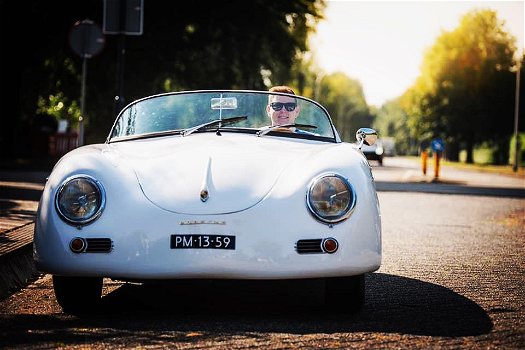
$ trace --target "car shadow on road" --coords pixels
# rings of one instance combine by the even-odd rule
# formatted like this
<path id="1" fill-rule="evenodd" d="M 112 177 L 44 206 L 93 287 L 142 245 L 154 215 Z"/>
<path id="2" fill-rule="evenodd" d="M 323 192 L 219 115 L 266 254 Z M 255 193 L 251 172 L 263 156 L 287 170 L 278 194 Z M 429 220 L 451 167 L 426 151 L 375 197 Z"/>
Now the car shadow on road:
<path id="1" fill-rule="evenodd" d="M 415 279 L 381 273 L 374 273 L 366 276 L 366 304 L 360 312 L 349 315 L 326 309 L 323 302 L 322 280 L 285 282 L 237 281 L 194 281 L 171 284 L 124 284 L 103 297 L 101 310 L 91 315 L 79 317 L 62 314 L 26 315 L 0 315 L 0 346 L 5 339 L 10 346 L 61 341 L 60 344 L 84 344 L 87 338 L 90 344 L 127 339 L 132 343 L 139 338 L 141 345 L 167 342 L 210 341 L 235 337 L 256 337 L 261 333 L 279 333 L 303 335 L 366 332 L 448 337 L 476 336 L 489 333 L 494 325 L 485 310 L 473 301 L 445 287 Z M 77 329 L 83 329 L 80 336 Z"/>
<path id="2" fill-rule="evenodd" d="M 217 324 L 229 324 L 229 330 L 237 332 L 279 332 L 305 334 L 316 333 L 376 332 L 434 336 L 474 336 L 489 333 L 494 326 L 485 310 L 473 301 L 445 287 L 415 279 L 381 273 L 373 273 L 366 276 L 366 304 L 360 312 L 353 314 L 340 313 L 336 308 L 328 310 L 324 305 L 323 280 L 274 281 L 190 281 L 184 284 L 158 285 L 124 285 L 103 298 L 106 311 L 112 314 L 121 314 L 126 311 L 133 315 L 168 317 L 170 321 L 174 316 L 185 321 L 172 321 L 185 330 L 213 331 Z"/>

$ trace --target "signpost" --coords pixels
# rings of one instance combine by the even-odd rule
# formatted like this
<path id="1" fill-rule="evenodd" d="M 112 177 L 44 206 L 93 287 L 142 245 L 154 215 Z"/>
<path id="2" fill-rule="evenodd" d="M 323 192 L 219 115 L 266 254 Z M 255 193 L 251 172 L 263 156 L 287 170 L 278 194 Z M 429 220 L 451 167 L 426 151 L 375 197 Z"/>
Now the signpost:
<path id="1" fill-rule="evenodd" d="M 104 17 L 103 30 L 104 34 L 119 35 L 119 34 L 128 35 L 142 35 L 143 29 L 143 0 L 104 0 Z"/>
<path id="2" fill-rule="evenodd" d="M 69 43 L 73 51 L 83 59 L 82 68 L 81 99 L 80 108 L 81 106 L 81 113 L 79 119 L 79 135 L 78 146 L 82 146 L 84 143 L 84 125 L 83 125 L 85 114 L 85 93 L 87 69 L 87 59 L 97 55 L 103 48 L 105 44 L 105 38 L 100 28 L 92 21 L 86 18 L 85 20 L 76 22 L 71 29 L 69 36 Z"/>
<path id="3" fill-rule="evenodd" d="M 433 152 L 434 162 L 434 176 L 436 180 L 439 176 L 439 173 L 440 159 L 445 147 L 445 145 L 444 141 L 440 138 L 434 138 L 431 142 L 431 148 Z"/>
<path id="4" fill-rule="evenodd" d="M 444 150 L 445 145 L 443 140 L 440 138 L 436 138 L 431 140 L 431 149 L 434 151 L 432 152 L 437 152 L 442 153 Z"/>
<path id="5" fill-rule="evenodd" d="M 144 4 L 143 0 L 104 0 L 104 19 L 103 30 L 105 34 L 114 35 L 119 35 L 117 58 L 117 94 L 115 97 L 115 116 L 125 106 L 124 89 L 124 69 L 125 47 L 125 35 L 142 35 L 143 31 L 143 12 Z"/>

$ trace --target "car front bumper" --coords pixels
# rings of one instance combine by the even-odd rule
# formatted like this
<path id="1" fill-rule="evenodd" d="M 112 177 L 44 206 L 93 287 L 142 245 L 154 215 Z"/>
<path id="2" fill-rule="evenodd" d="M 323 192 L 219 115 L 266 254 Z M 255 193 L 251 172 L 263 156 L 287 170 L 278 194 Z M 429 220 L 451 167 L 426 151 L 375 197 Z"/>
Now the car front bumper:
<path id="1" fill-rule="evenodd" d="M 349 219 L 332 227 L 317 221 L 310 215 L 303 200 L 280 200 L 267 198 L 256 206 L 240 212 L 220 215 L 184 215 L 164 211 L 145 200 L 139 209 L 122 207 L 118 210 L 110 208 L 94 223 L 79 229 L 64 223 L 53 211 L 42 208 L 35 227 L 34 256 L 37 268 L 41 271 L 57 275 L 80 276 L 97 276 L 129 280 L 195 278 L 272 279 L 311 278 L 355 275 L 376 270 L 381 264 L 381 227 L 377 200 L 363 195 Z M 236 250 L 212 249 L 173 249 L 170 243 L 172 235 L 221 235 L 236 236 Z M 323 238 L 334 237 L 340 245 L 335 253 L 298 254 L 295 247 L 298 240 Z M 111 248 L 108 252 L 85 253 L 74 253 L 70 247 L 71 240 L 76 237 L 85 239 L 103 238 L 111 240 Z"/>

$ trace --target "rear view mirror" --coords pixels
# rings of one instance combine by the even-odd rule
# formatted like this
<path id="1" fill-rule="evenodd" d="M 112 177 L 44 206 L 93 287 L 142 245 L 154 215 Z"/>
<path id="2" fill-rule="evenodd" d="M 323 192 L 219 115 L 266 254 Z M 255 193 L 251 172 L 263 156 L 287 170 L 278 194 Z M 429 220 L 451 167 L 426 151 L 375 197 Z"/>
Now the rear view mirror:
<path id="1" fill-rule="evenodd" d="M 220 109 L 237 109 L 237 99 L 234 97 L 222 97 L 220 98 L 212 98 L 211 101 L 211 107 L 213 110 Z"/>
<path id="2" fill-rule="evenodd" d="M 368 128 L 360 128 L 356 133 L 356 138 L 358 142 L 358 146 L 360 150 L 363 145 L 364 144 L 370 146 L 374 144 L 377 140 L 378 136 L 376 131 L 374 129 Z"/>

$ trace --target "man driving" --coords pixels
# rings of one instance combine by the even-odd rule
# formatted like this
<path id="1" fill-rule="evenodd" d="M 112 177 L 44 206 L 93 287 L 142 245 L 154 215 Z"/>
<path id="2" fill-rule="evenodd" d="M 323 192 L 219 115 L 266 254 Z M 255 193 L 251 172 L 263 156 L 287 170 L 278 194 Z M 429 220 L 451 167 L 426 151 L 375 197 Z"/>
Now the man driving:
<path id="1" fill-rule="evenodd" d="M 269 101 L 266 109 L 268 115 L 272 122 L 272 126 L 291 124 L 295 123 L 295 119 L 299 116 L 300 109 L 295 98 L 289 96 L 277 95 L 269 95 Z M 295 95 L 294 91 L 289 86 L 274 86 L 268 91 L 273 92 L 277 92 Z"/>

